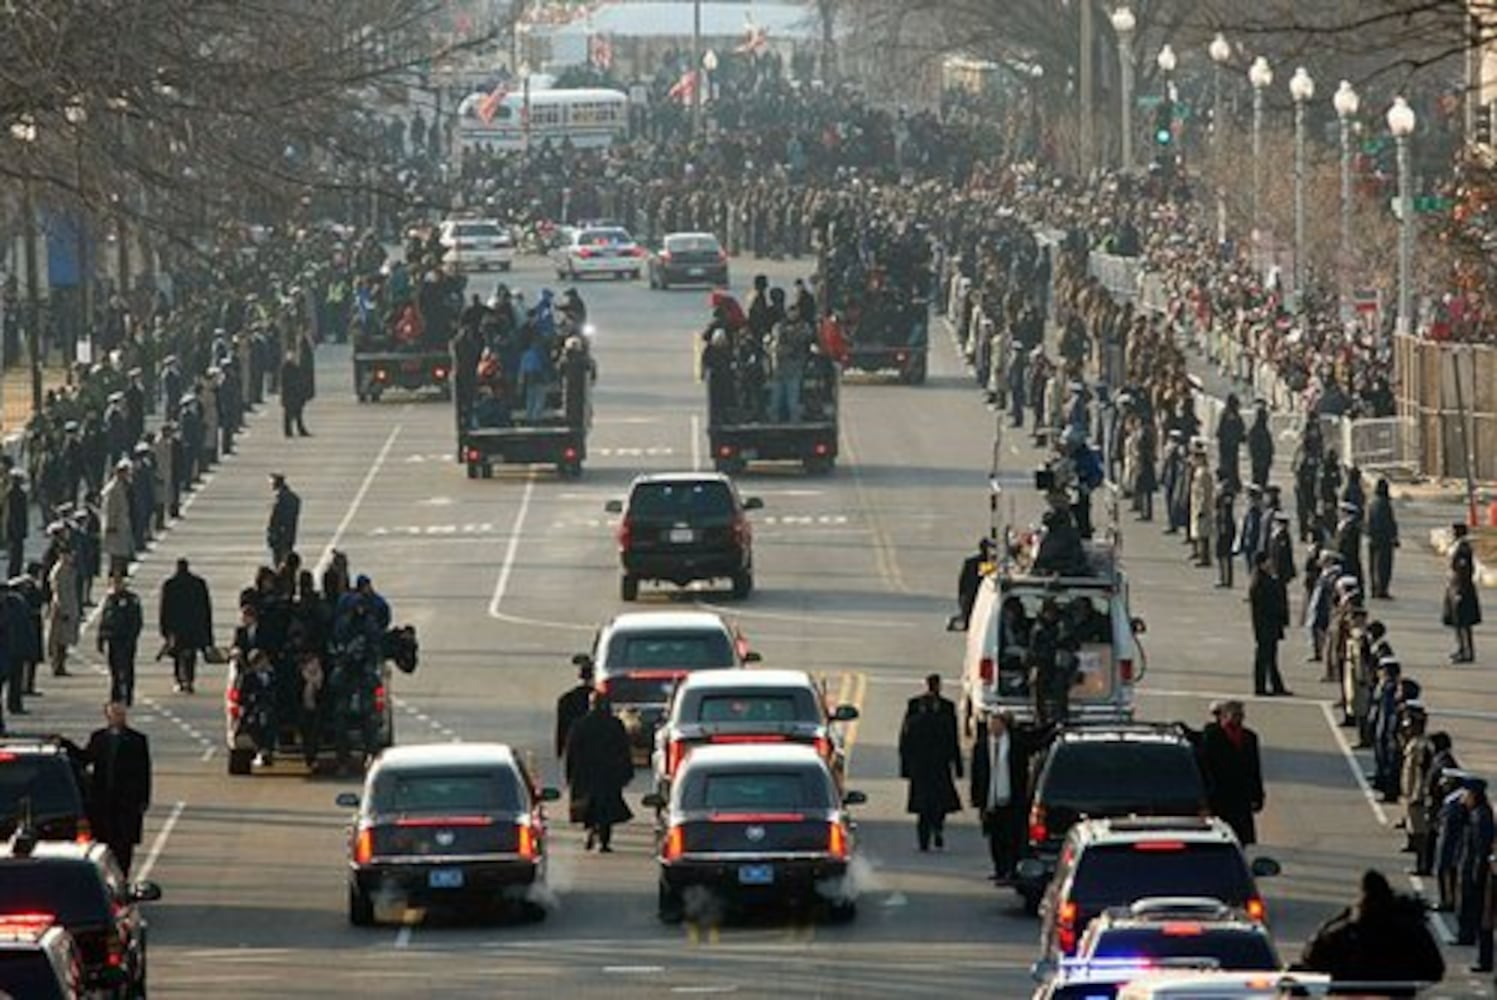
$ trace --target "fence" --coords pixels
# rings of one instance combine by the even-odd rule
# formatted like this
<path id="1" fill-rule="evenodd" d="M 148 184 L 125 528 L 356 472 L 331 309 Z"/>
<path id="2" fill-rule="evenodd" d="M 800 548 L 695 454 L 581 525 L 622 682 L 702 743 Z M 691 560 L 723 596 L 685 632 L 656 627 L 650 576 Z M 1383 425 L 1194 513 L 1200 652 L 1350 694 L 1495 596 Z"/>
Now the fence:
<path id="1" fill-rule="evenodd" d="M 1400 334 L 1395 340 L 1394 364 L 1400 416 L 1414 425 L 1411 434 L 1419 449 L 1421 473 L 1435 477 L 1464 478 L 1468 472 L 1468 456 L 1472 479 L 1484 482 L 1497 481 L 1497 350 L 1489 346 L 1437 342 Z"/>

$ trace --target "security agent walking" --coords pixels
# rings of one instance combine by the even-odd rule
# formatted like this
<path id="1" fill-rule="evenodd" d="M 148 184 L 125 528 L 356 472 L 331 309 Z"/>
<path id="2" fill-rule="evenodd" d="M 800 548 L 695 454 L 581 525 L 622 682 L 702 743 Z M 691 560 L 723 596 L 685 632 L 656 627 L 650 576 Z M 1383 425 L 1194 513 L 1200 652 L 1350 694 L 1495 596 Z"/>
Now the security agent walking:
<path id="1" fill-rule="evenodd" d="M 613 713 L 607 697 L 599 691 L 593 691 L 590 711 L 571 727 L 565 751 L 565 771 L 570 794 L 569 808 L 572 821 L 583 824 L 587 830 L 585 848 L 590 851 L 596 845 L 601 853 L 611 853 L 612 826 L 629 821 L 634 816 L 623 799 L 623 790 L 633 778 L 632 753 L 628 735 L 622 723 Z"/>
<path id="2" fill-rule="evenodd" d="M 578 663 L 578 683 L 557 699 L 555 738 L 554 742 L 556 754 L 559 760 L 565 756 L 572 730 L 577 722 L 587 714 L 590 709 L 594 686 L 595 670 L 590 658 Z"/>
<path id="3" fill-rule="evenodd" d="M 162 583 L 159 606 L 159 631 L 173 660 L 175 684 L 178 693 L 192 693 L 194 688 L 196 663 L 199 651 L 214 646 L 211 600 L 206 580 L 191 572 L 187 558 L 177 560 L 176 573 Z"/>
<path id="4" fill-rule="evenodd" d="M 1278 667 L 1278 646 L 1288 622 L 1288 607 L 1284 588 L 1274 574 L 1270 552 L 1264 551 L 1255 556 L 1253 574 L 1249 589 L 1249 598 L 1255 646 L 1254 671 L 1254 690 L 1257 695 L 1288 695 L 1292 693 L 1285 686 Z"/>
<path id="5" fill-rule="evenodd" d="M 106 653 L 111 682 L 110 701 L 132 707 L 135 684 L 135 664 L 139 637 L 144 624 L 141 603 L 137 595 L 129 589 L 126 578 L 117 576 L 112 579 L 110 592 L 103 603 L 97 637 L 97 646 L 100 653 Z"/>
<path id="6" fill-rule="evenodd" d="M 944 849 L 944 825 L 946 816 L 962 809 L 953 778 L 963 777 L 963 766 L 958 737 L 958 727 L 954 703 L 940 695 L 941 680 L 937 673 L 926 677 L 926 692 L 909 700 L 899 739 L 900 775 L 908 781 L 907 812 L 917 815 L 917 841 L 920 852 L 929 851 L 932 841 L 937 849 Z"/>
<path id="7" fill-rule="evenodd" d="M 978 723 L 973 747 L 970 774 L 970 801 L 979 814 L 983 832 L 988 841 L 993 868 L 992 881 L 1009 881 L 1020 858 L 1031 794 L 1032 764 L 1035 755 L 1044 742 L 1039 733 L 1016 728 L 1011 713 L 1005 711 L 993 715 Z"/>
<path id="8" fill-rule="evenodd" d="M 92 733 L 86 746 L 81 749 L 66 739 L 60 741 L 87 770 L 85 789 L 88 816 L 93 836 L 109 847 L 122 871 L 128 876 L 135 847 L 142 840 L 143 818 L 150 805 L 152 786 L 152 767 L 148 738 L 127 725 L 127 708 L 116 701 L 105 706 L 106 725 Z"/>
<path id="9" fill-rule="evenodd" d="M 287 555 L 295 549 L 301 504 L 299 496 L 288 486 L 284 474 L 273 472 L 270 476 L 273 498 L 266 534 L 266 542 L 271 554 L 274 568 L 282 566 Z"/>
<path id="10" fill-rule="evenodd" d="M 975 601 L 981 585 L 983 566 L 992 562 L 994 549 L 993 540 L 983 536 L 979 540 L 976 553 L 964 558 L 958 578 L 958 601 L 959 609 L 957 619 L 964 630 L 968 626 Z"/>
<path id="11" fill-rule="evenodd" d="M 306 375 L 295 351 L 288 351 L 281 366 L 280 375 L 280 398 L 283 414 L 283 435 L 288 438 L 298 435 L 304 437 L 310 436 L 304 422 L 304 411 L 309 398 Z"/>

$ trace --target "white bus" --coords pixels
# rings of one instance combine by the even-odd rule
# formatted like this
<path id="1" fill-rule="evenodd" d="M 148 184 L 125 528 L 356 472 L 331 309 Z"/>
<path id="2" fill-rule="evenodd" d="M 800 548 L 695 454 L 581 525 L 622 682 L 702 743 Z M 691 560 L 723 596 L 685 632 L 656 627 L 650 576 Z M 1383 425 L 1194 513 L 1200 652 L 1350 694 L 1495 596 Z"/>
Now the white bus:
<path id="1" fill-rule="evenodd" d="M 479 100 L 465 99 L 458 134 L 464 147 L 489 147 L 500 150 L 517 150 L 525 147 L 527 141 L 535 147 L 549 139 L 554 146 L 568 138 L 576 148 L 603 148 L 627 132 L 629 121 L 629 99 L 623 92 L 607 89 L 532 89 L 528 98 L 528 129 L 526 108 L 527 98 L 523 92 L 510 92 L 503 97 L 491 120 L 486 124 L 478 114 Z"/>

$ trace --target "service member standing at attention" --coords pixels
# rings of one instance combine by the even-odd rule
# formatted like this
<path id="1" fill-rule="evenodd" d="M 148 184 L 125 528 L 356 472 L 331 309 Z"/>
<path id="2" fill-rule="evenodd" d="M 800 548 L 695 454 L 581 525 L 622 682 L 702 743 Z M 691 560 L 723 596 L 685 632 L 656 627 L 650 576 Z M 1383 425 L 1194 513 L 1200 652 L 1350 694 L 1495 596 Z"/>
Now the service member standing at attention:
<path id="1" fill-rule="evenodd" d="M 946 815 L 959 811 L 961 806 L 953 779 L 964 776 L 958 737 L 958 729 L 954 703 L 940 695 L 941 678 L 937 673 L 926 677 L 926 692 L 909 700 L 900 735 L 899 746 L 901 777 L 908 780 L 907 812 L 917 815 L 917 841 L 920 852 L 929 851 L 932 841 L 937 849 L 944 849 L 944 824 Z"/>
<path id="2" fill-rule="evenodd" d="M 299 497 L 287 484 L 284 475 L 280 473 L 271 473 L 270 478 L 273 494 L 273 500 L 266 533 L 267 545 L 270 551 L 274 568 L 279 569 L 296 544 L 301 503 Z"/>

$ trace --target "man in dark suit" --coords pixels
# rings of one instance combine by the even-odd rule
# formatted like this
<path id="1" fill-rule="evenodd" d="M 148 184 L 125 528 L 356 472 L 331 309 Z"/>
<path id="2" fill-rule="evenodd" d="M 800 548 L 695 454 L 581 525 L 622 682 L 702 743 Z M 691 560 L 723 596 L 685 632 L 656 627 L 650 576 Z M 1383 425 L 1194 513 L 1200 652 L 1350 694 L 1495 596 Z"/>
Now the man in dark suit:
<path id="1" fill-rule="evenodd" d="M 908 780 L 907 812 L 917 815 L 917 840 L 920 851 L 928 851 L 933 840 L 936 849 L 944 849 L 944 823 L 946 815 L 960 810 L 961 804 L 952 778 L 963 777 L 963 767 L 958 738 L 958 729 L 954 703 L 940 695 L 941 678 L 937 673 L 926 677 L 926 692 L 908 701 L 899 739 L 900 776 Z"/>
<path id="2" fill-rule="evenodd" d="M 1289 619 L 1287 600 L 1282 583 L 1276 576 L 1270 552 L 1261 552 L 1254 558 L 1255 566 L 1249 589 L 1249 598 L 1255 646 L 1254 677 L 1254 692 L 1260 696 L 1292 694 L 1285 686 L 1278 668 L 1278 647 Z"/>
<path id="3" fill-rule="evenodd" d="M 578 662 L 578 684 L 567 691 L 558 700 L 555 733 L 555 747 L 558 760 L 565 755 L 571 731 L 576 722 L 589 712 L 594 685 L 594 668 L 590 658 Z"/>
<path id="4" fill-rule="evenodd" d="M 1262 778 L 1258 735 L 1244 725 L 1244 707 L 1242 701 L 1226 700 L 1213 706 L 1214 721 L 1204 727 L 1201 740 L 1201 753 L 1208 784 L 1208 797 L 1212 812 L 1231 826 L 1244 847 L 1256 843 L 1254 814 L 1262 810 L 1266 798 Z"/>
<path id="5" fill-rule="evenodd" d="M 106 726 L 93 732 L 86 747 L 80 751 L 70 743 L 66 744 L 89 769 L 86 783 L 87 811 L 93 836 L 108 846 L 125 874 L 129 875 L 135 847 L 142 840 L 143 818 L 151 799 L 151 761 L 148 741 L 145 735 L 127 726 L 127 708 L 117 701 L 105 706 Z"/>
<path id="6" fill-rule="evenodd" d="M 983 537 L 979 540 L 977 552 L 964 559 L 958 578 L 958 596 L 959 608 L 958 617 L 964 630 L 969 623 L 973 607 L 981 585 L 983 566 L 993 560 L 993 541 L 987 537 Z"/>
<path id="7" fill-rule="evenodd" d="M 173 657 L 176 691 L 191 693 L 195 682 L 195 670 L 198 651 L 214 646 L 211 601 L 207 584 L 203 579 L 190 571 L 188 559 L 179 557 L 175 574 L 164 581 L 161 590 L 159 614 L 159 630 Z"/>
<path id="8" fill-rule="evenodd" d="M 291 551 L 295 549 L 301 502 L 299 496 L 287 485 L 284 475 L 273 472 L 270 477 L 273 491 L 273 502 L 266 532 L 267 544 L 272 556 L 273 568 L 279 569 Z"/>
<path id="9" fill-rule="evenodd" d="M 984 834 L 988 839 L 994 870 L 992 880 L 1002 882 L 1009 880 L 1019 859 L 1030 802 L 1033 757 L 1043 742 L 1043 734 L 1015 728 L 1011 712 L 1003 711 L 978 722 L 970 771 L 970 802 L 979 813 Z"/>

